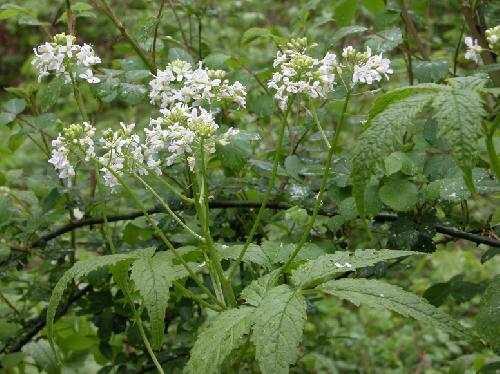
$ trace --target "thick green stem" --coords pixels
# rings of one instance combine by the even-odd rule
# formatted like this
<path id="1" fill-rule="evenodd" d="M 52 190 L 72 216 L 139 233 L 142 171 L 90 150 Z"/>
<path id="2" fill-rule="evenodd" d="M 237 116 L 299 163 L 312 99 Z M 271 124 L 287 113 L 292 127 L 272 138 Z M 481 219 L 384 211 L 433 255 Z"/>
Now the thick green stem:
<path id="1" fill-rule="evenodd" d="M 272 190 L 277 176 L 279 161 L 281 153 L 281 148 L 283 143 L 285 130 L 287 123 L 288 115 L 292 107 L 294 101 L 294 97 L 289 103 L 287 108 L 284 114 L 280 125 L 273 163 L 273 167 L 270 179 L 269 180 L 267 188 L 256 218 L 245 243 L 238 257 L 231 267 L 228 274 L 228 279 L 231 279 L 237 269 L 253 239 L 259 225 L 267 204 L 270 199 Z"/>
<path id="2" fill-rule="evenodd" d="M 191 277 L 201 290 L 206 293 L 208 297 L 217 304 L 222 307 L 224 306 L 198 278 L 194 272 L 181 255 L 177 251 L 164 234 L 159 228 L 151 217 L 142 203 L 136 195 L 125 182 L 121 176 L 116 173 L 113 169 L 97 160 L 93 160 L 100 166 L 108 170 L 117 180 L 120 184 L 132 198 L 136 204 L 141 210 L 155 232 L 167 247 L 173 253 L 176 258 L 187 271 Z"/>
<path id="3" fill-rule="evenodd" d="M 495 147 L 493 139 L 497 128 L 500 123 L 500 115 L 497 116 L 490 129 L 488 130 L 486 126 L 486 136 L 485 141 L 491 168 L 495 174 L 498 181 L 500 182 L 500 164 Z"/>
<path id="4" fill-rule="evenodd" d="M 147 189 L 155 196 L 164 208 L 167 213 L 181 226 L 191 234 L 197 239 L 203 242 L 206 240 L 190 228 L 172 211 L 167 203 L 144 179 L 137 174 L 133 173 L 134 177 L 140 181 L 143 185 Z"/>
<path id="5" fill-rule="evenodd" d="M 203 141 L 201 143 L 202 189 L 203 196 L 200 195 L 199 203 L 201 210 L 205 212 L 199 217 L 204 219 L 203 220 L 202 224 L 206 243 L 211 262 L 213 263 L 215 271 L 218 277 L 230 306 L 234 307 L 237 303 L 231 283 L 224 275 L 220 257 L 214 245 L 210 232 L 210 221 L 208 199 L 209 201 L 209 193 L 205 155 L 205 149 Z"/>
<path id="6" fill-rule="evenodd" d="M 339 122 L 331 142 L 331 146 L 328 153 L 321 184 L 312 213 L 305 228 L 301 238 L 296 248 L 285 264 L 281 268 L 281 272 L 285 272 L 296 257 L 308 239 L 311 230 L 318 214 L 322 201 L 323 195 L 326 189 L 328 178 L 333 160 L 339 137 L 340 132 L 343 127 L 343 124 L 345 120 L 345 115 L 350 97 L 351 90 L 349 90 L 346 97 Z"/>

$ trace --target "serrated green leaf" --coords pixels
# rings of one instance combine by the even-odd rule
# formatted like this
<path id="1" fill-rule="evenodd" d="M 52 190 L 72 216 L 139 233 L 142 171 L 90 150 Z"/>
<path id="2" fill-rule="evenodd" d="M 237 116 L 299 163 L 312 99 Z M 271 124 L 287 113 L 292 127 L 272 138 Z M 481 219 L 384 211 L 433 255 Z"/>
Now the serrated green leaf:
<path id="1" fill-rule="evenodd" d="M 149 315 L 151 323 L 152 345 L 156 348 L 160 348 L 163 340 L 165 326 L 164 321 L 169 298 L 169 292 L 172 282 L 173 272 L 172 265 L 169 259 L 159 254 L 149 258 L 142 258 L 135 261 L 132 266 L 131 279 L 133 281 L 143 300 Z"/>
<path id="2" fill-rule="evenodd" d="M 5 111 L 16 115 L 17 114 L 21 113 L 26 107 L 26 100 L 21 98 L 19 99 L 12 99 L 7 101 L 3 103 L 2 107 L 3 107 Z"/>
<path id="3" fill-rule="evenodd" d="M 45 112 L 51 109 L 60 97 L 62 91 L 65 84 L 64 80 L 64 76 L 61 75 L 54 78 L 48 83 L 41 84 L 36 97 L 37 102 L 41 110 Z"/>
<path id="4" fill-rule="evenodd" d="M 88 275 L 92 271 L 100 269 L 107 266 L 115 265 L 123 261 L 140 258 L 141 251 L 137 251 L 129 253 L 99 256 L 86 260 L 77 262 L 68 270 L 64 274 L 59 280 L 55 286 L 52 292 L 47 309 L 47 334 L 49 342 L 55 352 L 54 337 L 54 320 L 57 313 L 57 309 L 65 291 L 70 283 Z"/>
<path id="5" fill-rule="evenodd" d="M 2 126 L 8 124 L 12 122 L 16 119 L 16 115 L 12 113 L 2 112 L 4 113 L 0 113 L 0 126 Z"/>
<path id="6" fill-rule="evenodd" d="M 420 85 L 392 91 L 376 100 L 370 112 L 366 130 L 360 135 L 351 155 L 352 165 L 352 171 L 351 175 L 355 199 L 359 214 L 363 217 L 365 216 L 364 201 L 364 190 L 375 170 L 377 164 L 381 163 L 386 156 L 399 144 L 407 127 L 433 98 L 435 93 L 439 91 L 439 85 Z"/>
<path id="7" fill-rule="evenodd" d="M 415 76 L 421 83 L 432 82 L 436 82 L 441 80 L 445 78 L 448 74 L 449 67 L 447 60 L 427 61 L 418 61 L 418 59 L 415 63 L 413 70 L 414 70 Z"/>
<path id="8" fill-rule="evenodd" d="M 262 250 L 260 246 L 254 244 L 250 244 L 247 249 L 243 258 L 242 261 L 248 263 L 254 263 L 266 268 L 270 268 L 271 264 L 268 257 L 266 255 Z M 216 245 L 222 259 L 232 259 L 234 260 L 238 258 L 243 247 L 243 244 L 233 244 L 229 245 Z"/>
<path id="9" fill-rule="evenodd" d="M 459 338 L 475 343 L 477 343 L 477 339 L 473 332 L 461 325 L 450 316 L 431 305 L 423 298 L 415 294 L 408 292 L 397 286 L 391 285 L 378 280 L 358 279 L 340 279 L 327 282 L 317 287 L 317 289 L 326 293 L 348 300 L 356 305 L 365 304 L 377 308 L 384 308 L 415 319 L 441 329 Z"/>
<path id="10" fill-rule="evenodd" d="M 37 341 L 32 341 L 23 347 L 23 352 L 32 357 L 35 362 L 36 366 L 44 370 L 48 373 L 52 373 L 56 374 L 61 372 L 61 370 L 57 363 L 57 361 L 53 351 L 51 350 L 51 346 L 47 340 L 39 340 Z"/>
<path id="11" fill-rule="evenodd" d="M 413 209 L 417 202 L 418 191 L 416 185 L 405 179 L 391 178 L 379 189 L 379 196 L 382 202 L 391 208 L 397 211 L 409 211 Z"/>
<path id="12" fill-rule="evenodd" d="M 481 299 L 481 303 L 476 321 L 476 329 L 479 335 L 485 340 L 486 340 L 495 352 L 500 354 L 500 312 L 499 314 L 500 306 L 500 277 L 498 277 L 490 283 L 483 294 Z"/>
<path id="13" fill-rule="evenodd" d="M 194 61 L 191 55 L 185 50 L 181 48 L 173 47 L 168 50 L 168 61 L 172 62 L 172 61 L 176 60 L 180 60 L 188 62 L 192 64 L 193 64 Z"/>
<path id="14" fill-rule="evenodd" d="M 477 141 L 482 136 L 481 122 L 486 113 L 483 107 L 483 101 L 480 94 L 470 89 L 458 88 L 448 88 L 441 90 L 440 94 L 435 97 L 432 104 L 436 112 L 435 117 L 438 122 L 438 135 L 444 137 L 451 147 L 453 157 L 456 163 L 463 169 L 470 170 L 473 166 L 474 155 L 476 148 Z"/>
<path id="15" fill-rule="evenodd" d="M 240 296 L 244 299 L 247 304 L 254 306 L 258 306 L 261 302 L 264 297 L 270 289 L 276 285 L 278 279 L 281 271 L 277 269 L 259 278 L 254 280 L 244 289 L 242 291 Z"/>
<path id="16" fill-rule="evenodd" d="M 337 30 L 336 30 L 331 39 L 331 44 L 333 45 L 343 38 L 347 36 L 363 32 L 369 29 L 365 28 L 367 27 L 357 25 L 353 25 L 351 26 L 346 26 L 342 27 Z"/>
<path id="17" fill-rule="evenodd" d="M 221 373 L 220 367 L 233 350 L 239 347 L 243 342 L 243 336 L 249 333 L 251 324 L 251 316 L 255 308 L 243 306 L 238 308 L 228 310 L 221 313 L 210 322 L 209 326 L 200 333 L 191 351 L 189 360 L 184 370 L 185 373 L 197 374 L 202 372 L 209 374 Z"/>
<path id="18" fill-rule="evenodd" d="M 293 284 L 299 287 L 327 278 L 337 273 L 353 271 L 357 269 L 374 265 L 379 262 L 419 254 L 418 252 L 383 249 L 379 250 L 373 249 L 359 249 L 354 252 L 343 251 L 332 254 L 328 254 L 321 256 L 314 260 L 309 261 L 300 266 L 292 272 L 291 280 Z"/>
<path id="19" fill-rule="evenodd" d="M 306 320 L 306 303 L 304 298 L 300 292 L 292 289 L 287 285 L 282 285 L 273 288 L 267 293 L 258 307 L 254 310 L 253 319 L 254 325 L 251 339 L 256 348 L 256 359 L 263 374 L 280 374 L 289 372 L 289 366 L 297 360 L 299 356 L 299 345 L 302 339 L 303 330 Z"/>
<path id="20" fill-rule="evenodd" d="M 242 45 L 246 45 L 250 43 L 255 40 L 262 38 L 266 39 L 272 37 L 272 34 L 270 30 L 266 28 L 265 28 L 254 27 L 249 29 L 244 32 L 242 37 L 241 42 Z"/>

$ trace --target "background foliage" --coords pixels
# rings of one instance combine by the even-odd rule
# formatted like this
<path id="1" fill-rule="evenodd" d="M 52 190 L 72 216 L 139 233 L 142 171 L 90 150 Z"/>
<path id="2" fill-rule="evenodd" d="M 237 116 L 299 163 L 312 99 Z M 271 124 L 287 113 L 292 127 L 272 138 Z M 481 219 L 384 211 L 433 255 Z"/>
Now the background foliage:
<path id="1" fill-rule="evenodd" d="M 212 233 L 224 261 L 234 260 L 253 223 L 255 212 L 242 204 L 261 200 L 272 166 L 279 118 L 265 82 L 271 78 L 276 46 L 294 34 L 318 43 L 320 52 L 350 45 L 369 46 L 391 59 L 394 74 L 390 81 L 352 97 L 326 196 L 308 242 L 298 260 L 311 260 L 336 249 L 379 248 L 419 251 L 427 255 L 369 264 L 342 280 L 342 286 L 370 290 L 359 278 L 385 279 L 423 297 L 479 334 L 485 344 L 478 347 L 445 331 L 406 318 L 380 307 L 380 301 L 356 307 L 359 300 L 296 294 L 284 283 L 265 296 L 274 302 L 259 305 L 254 328 L 261 332 L 231 354 L 223 372 L 260 372 L 254 356 L 263 357 L 270 341 L 280 345 L 303 336 L 302 344 L 279 352 L 281 361 L 294 364 L 289 371 L 299 373 L 492 373 L 499 369 L 499 243 L 500 227 L 499 188 L 488 147 L 499 149 L 498 111 L 499 63 L 492 59 L 479 66 L 463 58 L 463 37 L 471 34 L 470 11 L 482 28 L 500 24 L 500 4 L 494 1 L 361 0 L 257 1 L 144 1 L 110 1 L 113 10 L 147 56 L 153 55 L 158 68 L 175 59 L 204 62 L 208 67 L 228 70 L 230 80 L 239 80 L 248 88 L 247 109 L 222 115 L 227 124 L 242 130 L 227 147 L 219 147 L 209 165 L 212 224 Z M 155 267 L 172 265 L 156 233 L 124 193 L 104 195 L 96 193 L 83 172 L 76 188 L 64 188 L 47 161 L 47 145 L 66 125 L 81 120 L 70 89 L 59 77 L 38 84 L 31 67 L 32 49 L 67 28 L 68 13 L 64 1 L 22 0 L 0 4 L 0 284 L 0 366 L 6 373 L 111 373 L 146 372 L 154 370 L 133 314 L 138 313 L 166 372 L 182 372 L 192 348 L 210 356 L 210 342 L 247 334 L 249 306 L 231 309 L 227 322 L 170 287 L 177 280 L 192 291 L 198 288 L 179 271 L 178 277 L 150 279 L 143 274 L 156 274 Z M 238 291 L 288 258 L 301 235 L 319 188 L 326 151 L 311 115 L 300 111 L 289 121 L 278 174 L 280 178 L 255 240 L 232 282 Z M 103 61 L 98 72 L 104 79 L 96 86 L 81 86 L 89 117 L 101 128 L 116 128 L 121 120 L 144 128 L 155 111 L 147 99 L 150 69 L 110 19 L 91 2 L 70 1 L 78 39 L 92 44 Z M 132 262 L 131 278 L 141 292 L 130 290 L 133 300 L 143 299 L 146 309 L 130 307 L 119 261 L 110 274 L 99 256 L 111 253 L 101 221 L 103 212 L 109 215 L 111 235 L 127 266 Z M 154 217 L 188 262 L 201 262 L 202 255 L 187 232 L 164 212 Z M 288 329 L 276 338 L 267 328 L 271 311 L 288 307 L 293 318 L 306 324 L 303 333 Z M 338 122 L 346 91 L 339 85 L 329 101 L 317 111 L 328 136 Z M 48 301 L 53 291 L 60 291 L 61 307 L 53 311 L 55 340 L 65 368 L 60 369 L 47 339 L 46 317 Z M 68 276 L 69 294 L 53 287 L 76 260 L 93 259 L 100 268 L 76 269 L 74 278 Z M 154 185 L 188 224 L 195 225 L 195 213 L 160 185 Z M 219 370 L 215 361 L 190 361 L 191 371 Z M 141 200 L 156 213 L 162 211 L 150 195 L 142 191 Z M 133 250 L 153 247 L 161 249 L 152 257 L 130 254 Z M 182 168 L 171 168 L 170 176 L 182 184 L 184 176 Z M 81 225 L 71 212 L 79 208 L 88 224 Z M 257 307 L 256 294 L 242 294 L 247 303 Z M 328 291 L 337 296 L 343 294 L 334 281 Z M 300 274 L 292 272 L 290 281 L 300 283 Z M 367 217 L 371 235 L 367 234 L 363 217 Z M 266 365 L 277 364 L 273 356 Z"/>

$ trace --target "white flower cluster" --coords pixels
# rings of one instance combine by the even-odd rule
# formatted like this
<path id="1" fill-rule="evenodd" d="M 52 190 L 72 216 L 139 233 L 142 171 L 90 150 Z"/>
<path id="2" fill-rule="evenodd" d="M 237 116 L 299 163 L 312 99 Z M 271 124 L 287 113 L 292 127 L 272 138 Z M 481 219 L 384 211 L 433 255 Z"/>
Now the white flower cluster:
<path id="1" fill-rule="evenodd" d="M 104 185 L 115 189 L 119 184 L 118 180 L 108 168 L 112 169 L 117 175 L 123 175 L 125 167 L 143 176 L 148 173 L 146 169 L 143 165 L 144 160 L 143 151 L 143 146 L 140 138 L 138 134 L 134 133 L 135 123 L 127 124 L 120 122 L 120 131 L 115 131 L 111 129 L 105 130 L 99 142 L 104 152 L 102 156 L 98 157 L 99 162 L 107 166 L 100 169 L 103 174 Z"/>
<path id="2" fill-rule="evenodd" d="M 373 55 L 370 47 L 367 47 L 366 52 L 357 52 L 351 45 L 343 49 L 342 56 L 347 64 L 347 66 L 351 68 L 353 72 L 352 79 L 352 85 L 363 83 L 371 85 L 376 82 L 380 82 L 383 78 L 389 79 L 389 75 L 393 73 L 393 71 L 390 67 L 390 60 L 382 57 L 382 53 Z"/>
<path id="3" fill-rule="evenodd" d="M 199 106 L 205 102 L 209 103 L 227 100 L 236 103 L 239 107 L 244 107 L 246 103 L 245 97 L 246 91 L 243 85 L 238 81 L 232 84 L 225 78 L 225 72 L 221 70 L 210 70 L 202 67 L 202 61 L 194 71 L 190 63 L 180 60 L 175 60 L 167 65 L 165 70 L 158 70 L 154 79 L 150 81 L 151 90 L 150 95 L 151 103 L 155 104 L 159 104 L 161 108 L 171 107 L 180 102 L 192 106 Z"/>
<path id="4" fill-rule="evenodd" d="M 32 62 L 38 72 L 38 79 L 40 82 L 42 78 L 52 73 L 56 75 L 64 74 L 66 83 L 71 81 L 70 74 L 76 77 L 75 68 L 81 71 L 77 76 L 84 79 L 89 83 L 97 83 L 101 80 L 93 75 L 92 66 L 101 62 L 100 58 L 96 56 L 91 45 L 87 44 L 79 45 L 75 43 L 76 37 L 62 33 L 55 35 L 51 43 L 47 42 L 34 49 L 35 56 Z"/>
<path id="5" fill-rule="evenodd" d="M 488 44 L 490 48 L 495 54 L 500 55 L 500 25 L 498 25 L 494 27 L 486 30 L 485 34 L 487 39 Z"/>
<path id="6" fill-rule="evenodd" d="M 231 128 L 221 136 L 216 135 L 219 127 L 215 122 L 210 112 L 202 108 L 190 108 L 186 105 L 182 103 L 178 103 L 171 109 L 161 109 L 162 116 L 155 119 L 151 119 L 149 128 L 145 130 L 146 134 L 145 149 L 146 161 L 147 167 L 154 170 L 157 174 L 161 174 L 159 153 L 165 150 L 170 154 L 165 160 L 168 166 L 173 164 L 175 160 L 182 156 L 186 156 L 191 171 L 194 170 L 195 162 L 195 158 L 197 147 L 203 144 L 204 150 L 214 154 L 216 141 L 218 141 L 223 144 L 227 144 L 229 138 L 237 134 L 239 130 Z"/>
<path id="7" fill-rule="evenodd" d="M 472 37 L 467 36 L 464 41 L 467 47 L 467 49 L 465 53 L 465 58 L 469 60 L 472 60 L 479 64 L 480 62 L 480 56 L 479 56 L 482 50 L 481 46 L 479 46 L 477 39 L 473 39 Z"/>
<path id="8" fill-rule="evenodd" d="M 279 68 L 279 70 L 273 74 L 272 78 L 268 83 L 268 87 L 276 90 L 275 99 L 279 100 L 279 105 L 282 110 L 285 110 L 288 104 L 288 97 L 292 94 L 303 94 L 314 99 L 319 98 L 323 98 L 334 89 L 335 77 L 335 72 L 337 67 L 336 54 L 328 52 L 321 61 L 308 55 L 307 38 L 301 39 L 294 39 L 287 43 L 286 48 L 283 52 L 278 52 L 273 64 L 274 68 Z"/>
<path id="9" fill-rule="evenodd" d="M 48 162 L 52 164 L 59 174 L 59 178 L 65 179 L 68 186 L 71 187 L 73 183 L 73 179 L 76 175 L 75 170 L 70 160 L 73 158 L 71 154 L 72 148 L 76 146 L 83 151 L 85 160 L 88 161 L 95 156 L 94 144 L 93 137 L 95 133 L 95 129 L 88 122 L 84 122 L 82 125 L 78 124 L 71 125 L 63 130 L 63 135 L 60 134 L 56 139 L 52 141 L 52 148 L 53 146 L 51 157 Z"/>

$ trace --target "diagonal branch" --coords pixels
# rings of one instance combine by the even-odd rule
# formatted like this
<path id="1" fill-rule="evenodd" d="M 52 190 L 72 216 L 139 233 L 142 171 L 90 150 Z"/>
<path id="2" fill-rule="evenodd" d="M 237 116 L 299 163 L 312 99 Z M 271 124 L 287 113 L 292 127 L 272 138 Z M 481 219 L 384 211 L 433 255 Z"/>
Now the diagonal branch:
<path id="1" fill-rule="evenodd" d="M 47 242 L 61 235 L 82 227 L 100 224 L 104 222 L 103 217 L 91 217 L 77 221 L 74 221 L 44 235 L 35 241 L 22 248 L 13 248 L 14 250 L 25 251 L 30 248 L 43 246 Z M 500 247 L 500 240 L 481 235 L 474 233 L 463 231 L 453 227 L 441 224 L 436 224 L 435 228 L 437 232 L 457 238 L 464 239 L 479 244 L 485 244 L 494 247 Z M 232 208 L 251 209 L 260 208 L 261 201 L 239 200 L 216 200 L 209 203 L 209 208 Z M 144 215 L 142 211 L 134 211 L 126 214 L 111 215 L 107 216 L 107 221 L 112 222 L 132 220 L 136 218 Z M 383 222 L 388 221 L 395 221 L 398 217 L 396 213 L 384 212 L 378 214 L 374 217 L 375 221 Z M 294 206 L 283 202 L 269 202 L 266 208 L 276 210 L 285 210 Z M 338 215 L 338 212 L 329 210 L 321 209 L 318 213 L 323 216 L 333 216 Z M 148 214 L 164 213 L 164 210 L 160 207 L 147 209 Z M 178 211 L 187 207 L 183 205 L 171 208 Z"/>

